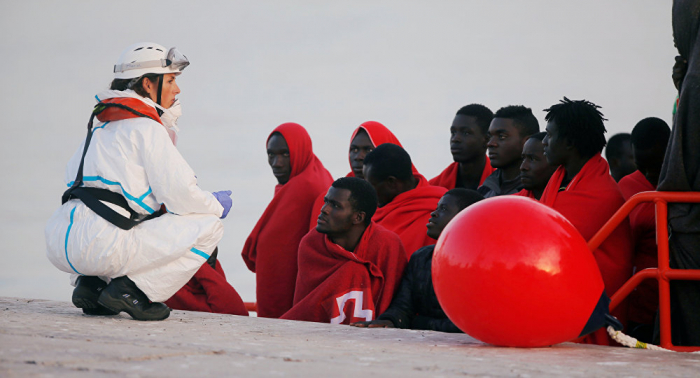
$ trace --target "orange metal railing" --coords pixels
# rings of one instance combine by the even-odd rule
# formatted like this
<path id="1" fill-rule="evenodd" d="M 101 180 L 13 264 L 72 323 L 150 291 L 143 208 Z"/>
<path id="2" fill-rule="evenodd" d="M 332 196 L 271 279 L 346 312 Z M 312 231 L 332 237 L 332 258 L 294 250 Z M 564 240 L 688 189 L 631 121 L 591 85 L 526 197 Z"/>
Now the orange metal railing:
<path id="1" fill-rule="evenodd" d="M 257 306 L 256 302 L 244 302 L 245 307 L 248 312 L 256 312 L 257 310 Z"/>
<path id="2" fill-rule="evenodd" d="M 660 346 L 667 349 L 686 352 L 700 351 L 700 346 L 685 347 L 681 346 L 673 346 L 671 338 L 670 286 L 669 280 L 700 280 L 700 269 L 671 269 L 669 265 L 669 254 L 667 208 L 667 203 L 700 203 L 700 192 L 659 192 L 653 191 L 639 193 L 631 197 L 591 239 L 588 243 L 589 249 L 593 251 L 609 236 L 637 205 L 646 202 L 654 202 L 656 211 L 656 237 L 658 249 L 658 268 L 645 269 L 635 274 L 611 297 L 610 310 L 614 309 L 625 298 L 645 279 L 656 279 L 659 284 L 659 304 Z"/>

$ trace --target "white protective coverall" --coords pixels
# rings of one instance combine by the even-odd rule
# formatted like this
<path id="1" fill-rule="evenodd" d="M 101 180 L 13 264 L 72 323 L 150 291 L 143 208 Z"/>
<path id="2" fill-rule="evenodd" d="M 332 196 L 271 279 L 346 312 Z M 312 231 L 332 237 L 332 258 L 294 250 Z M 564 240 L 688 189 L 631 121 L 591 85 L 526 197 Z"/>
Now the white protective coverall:
<path id="1" fill-rule="evenodd" d="M 95 122 L 92 139 L 85 157 L 83 176 L 84 186 L 107 189 L 123 195 L 132 209 L 141 215 L 151 214 L 164 204 L 169 212 L 161 216 L 144 222 L 128 230 L 120 229 L 93 212 L 80 199 L 72 199 L 61 206 L 50 219 L 45 229 L 48 259 L 59 269 L 72 274 L 73 285 L 78 275 L 95 276 L 110 279 L 126 275 L 154 302 L 164 302 L 185 285 L 208 258 L 223 236 L 223 225 L 219 219 L 224 209 L 212 194 L 199 188 L 193 171 L 175 147 L 164 126 L 149 118 L 140 117 L 108 122 Z M 66 170 L 65 181 L 69 188 L 75 179 L 84 147 L 84 140 L 69 162 Z M 134 97 L 150 106 L 155 106 L 154 102 L 129 91 L 106 91 L 96 96 L 98 101 L 116 97 Z M 128 218 L 130 213 L 118 206 L 102 202 Z"/>

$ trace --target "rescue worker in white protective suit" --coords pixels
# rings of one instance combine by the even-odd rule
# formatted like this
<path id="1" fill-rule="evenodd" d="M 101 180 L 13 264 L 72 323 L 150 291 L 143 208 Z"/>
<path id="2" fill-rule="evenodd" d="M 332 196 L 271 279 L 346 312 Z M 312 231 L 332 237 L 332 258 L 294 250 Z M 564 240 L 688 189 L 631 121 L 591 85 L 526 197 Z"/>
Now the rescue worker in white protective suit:
<path id="1" fill-rule="evenodd" d="M 110 89 L 96 96 L 98 103 L 88 126 L 88 137 L 68 163 L 65 179 L 69 189 L 63 196 L 63 205 L 53 214 L 45 229 L 48 259 L 58 268 L 71 274 L 71 282 L 75 287 L 72 299 L 74 305 L 90 315 L 112 315 L 124 311 L 137 320 L 161 320 L 169 317 L 170 309 L 162 303 L 184 286 L 213 253 L 223 234 L 222 218 L 226 216 L 232 205 L 229 191 L 211 193 L 200 189 L 194 173 L 175 147 L 179 106 L 176 96 L 181 92 L 175 79 L 190 62 L 174 48 L 168 49 L 154 43 L 137 43 L 123 52 L 114 68 L 115 75 Z"/>

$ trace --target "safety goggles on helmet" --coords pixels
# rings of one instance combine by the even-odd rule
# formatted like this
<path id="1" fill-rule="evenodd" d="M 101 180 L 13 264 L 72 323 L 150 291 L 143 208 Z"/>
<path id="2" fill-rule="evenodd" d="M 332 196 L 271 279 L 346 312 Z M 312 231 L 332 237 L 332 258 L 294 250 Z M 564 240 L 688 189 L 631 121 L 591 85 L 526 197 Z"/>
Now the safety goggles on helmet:
<path id="1" fill-rule="evenodd" d="M 185 55 L 178 51 L 176 47 L 172 47 L 168 52 L 165 58 L 157 59 L 159 60 L 139 61 L 119 64 L 114 66 L 114 73 L 124 72 L 131 70 L 151 68 L 157 67 L 162 68 L 167 68 L 174 73 L 178 73 L 185 69 L 190 63 Z"/>

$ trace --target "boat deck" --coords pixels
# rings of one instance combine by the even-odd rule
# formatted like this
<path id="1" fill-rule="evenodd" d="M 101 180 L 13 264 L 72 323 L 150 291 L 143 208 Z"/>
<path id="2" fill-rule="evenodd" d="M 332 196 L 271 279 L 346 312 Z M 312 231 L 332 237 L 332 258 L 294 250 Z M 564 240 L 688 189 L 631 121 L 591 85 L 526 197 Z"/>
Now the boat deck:
<path id="1" fill-rule="evenodd" d="M 291 376 L 318 377 L 382 376 L 421 377 L 452 376 L 616 376 L 636 376 L 683 377 L 698 376 L 700 369 L 700 354 L 675 353 L 566 343 L 546 348 L 524 349 L 496 347 L 482 343 L 464 334 L 447 334 L 438 332 L 391 329 L 362 329 L 346 326 L 180 311 L 173 311 L 169 319 L 161 322 L 135 322 L 125 314 L 107 317 L 87 317 L 69 302 L 0 297 L 0 377 L 94 377 Z"/>

